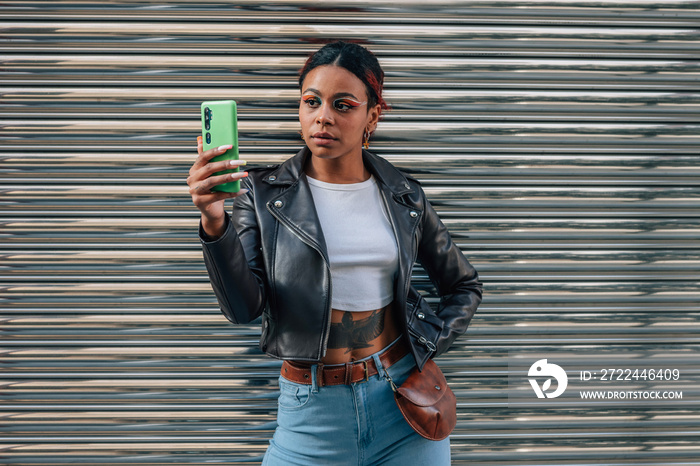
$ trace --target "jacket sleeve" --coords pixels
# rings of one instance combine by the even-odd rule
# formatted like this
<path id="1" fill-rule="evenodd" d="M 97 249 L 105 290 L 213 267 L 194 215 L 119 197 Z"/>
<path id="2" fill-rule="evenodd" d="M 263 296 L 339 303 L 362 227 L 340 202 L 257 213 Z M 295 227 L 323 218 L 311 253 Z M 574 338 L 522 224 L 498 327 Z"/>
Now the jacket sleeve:
<path id="1" fill-rule="evenodd" d="M 212 286 L 223 314 L 234 324 L 247 324 L 261 315 L 266 304 L 265 289 L 266 278 L 262 257 L 260 235 L 254 204 L 254 193 L 246 178 L 240 187 L 249 189 L 248 193 L 234 198 L 233 221 L 227 214 L 225 232 L 221 237 L 209 242 L 200 223 L 199 234 L 203 249 L 204 260 Z"/>
<path id="2" fill-rule="evenodd" d="M 436 350 L 433 356 L 437 356 L 448 350 L 450 346 L 457 337 L 465 332 L 482 299 L 482 284 L 479 280 L 478 273 L 464 256 L 459 248 L 453 241 L 447 229 L 423 194 L 424 214 L 422 220 L 422 233 L 419 239 L 418 254 L 418 260 L 428 274 L 440 297 L 440 301 L 436 314 L 445 323 L 436 343 Z"/>

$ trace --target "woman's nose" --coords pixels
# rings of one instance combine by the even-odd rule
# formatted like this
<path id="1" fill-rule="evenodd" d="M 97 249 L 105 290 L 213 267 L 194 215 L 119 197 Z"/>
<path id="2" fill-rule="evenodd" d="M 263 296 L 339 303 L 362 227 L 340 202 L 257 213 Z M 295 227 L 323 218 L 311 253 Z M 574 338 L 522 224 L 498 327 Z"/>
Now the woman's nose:
<path id="1" fill-rule="evenodd" d="M 322 104 L 318 112 L 316 122 L 321 125 L 328 124 L 333 124 L 333 118 L 332 111 L 330 105 Z"/>

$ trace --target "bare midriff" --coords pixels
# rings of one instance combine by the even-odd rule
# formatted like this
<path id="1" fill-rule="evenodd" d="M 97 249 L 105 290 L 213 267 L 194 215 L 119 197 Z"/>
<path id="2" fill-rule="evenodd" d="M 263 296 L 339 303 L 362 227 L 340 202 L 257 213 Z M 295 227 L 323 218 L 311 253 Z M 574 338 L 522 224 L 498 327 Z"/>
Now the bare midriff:
<path id="1" fill-rule="evenodd" d="M 354 312 L 332 309 L 331 325 L 326 356 L 320 361 L 324 364 L 341 364 L 365 358 L 383 349 L 397 339 L 400 334 L 396 321 L 396 314 L 392 303 L 383 308 L 374 310 Z"/>

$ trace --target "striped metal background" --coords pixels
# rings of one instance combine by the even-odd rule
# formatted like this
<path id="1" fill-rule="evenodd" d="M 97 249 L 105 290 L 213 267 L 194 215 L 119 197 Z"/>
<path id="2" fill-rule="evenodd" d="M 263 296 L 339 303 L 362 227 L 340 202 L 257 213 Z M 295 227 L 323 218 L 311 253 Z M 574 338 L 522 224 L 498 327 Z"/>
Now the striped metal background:
<path id="1" fill-rule="evenodd" d="M 295 76 L 306 55 L 324 41 L 337 38 L 361 40 L 377 53 L 387 72 L 387 99 L 394 108 L 380 125 L 372 149 L 421 179 L 433 204 L 485 281 L 485 300 L 469 332 L 440 361 L 459 398 L 459 422 L 452 438 L 454 465 L 700 465 L 700 407 L 689 398 L 696 386 L 686 383 L 686 401 L 660 406 L 578 403 L 565 408 L 512 408 L 505 398 L 509 355 L 566 349 L 608 355 L 646 349 L 698 369 L 700 339 L 700 2 L 679 0 L 340 1 L 319 3 L 294 1 L 3 1 L 0 5 L 1 111 L 0 302 L 2 309 L 0 463 L 10 465 L 111 464 L 257 464 L 273 431 L 278 363 L 257 351 L 258 326 L 230 326 L 219 312 L 204 269 L 196 233 L 197 216 L 183 184 L 194 155 L 201 100 L 232 98 L 239 102 L 241 152 L 251 165 L 282 161 L 299 149 Z M 425 275 L 417 269 L 416 283 L 428 290 Z"/>

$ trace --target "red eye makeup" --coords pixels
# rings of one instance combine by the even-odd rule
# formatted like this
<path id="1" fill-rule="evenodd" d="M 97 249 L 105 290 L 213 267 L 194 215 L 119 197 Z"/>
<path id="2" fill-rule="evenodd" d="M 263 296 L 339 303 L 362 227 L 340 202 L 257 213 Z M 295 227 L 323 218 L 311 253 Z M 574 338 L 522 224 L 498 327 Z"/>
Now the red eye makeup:
<path id="1" fill-rule="evenodd" d="M 359 101 L 352 98 L 346 97 L 341 97 L 343 98 L 338 98 L 332 101 L 332 107 L 336 110 L 342 112 L 362 106 L 368 103 L 365 101 Z M 317 96 L 313 94 L 304 94 L 301 100 L 311 107 L 314 108 L 318 106 L 322 103 L 321 99 Z"/>
<path id="2" fill-rule="evenodd" d="M 366 101 L 361 102 L 350 98 L 344 97 L 346 98 L 340 98 L 333 101 L 333 107 L 337 109 L 345 106 L 353 108 L 359 107 L 366 104 Z"/>

